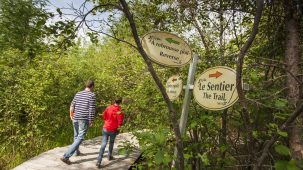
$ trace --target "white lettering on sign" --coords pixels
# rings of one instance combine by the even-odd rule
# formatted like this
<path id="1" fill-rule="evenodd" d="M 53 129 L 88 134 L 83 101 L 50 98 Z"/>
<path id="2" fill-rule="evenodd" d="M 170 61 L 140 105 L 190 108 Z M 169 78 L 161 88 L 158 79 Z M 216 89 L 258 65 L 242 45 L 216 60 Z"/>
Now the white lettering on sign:
<path id="1" fill-rule="evenodd" d="M 195 100 L 203 107 L 210 110 L 221 110 L 229 107 L 235 103 L 238 99 L 238 94 L 236 88 L 236 71 L 228 67 L 223 66 L 219 66 L 208 69 L 202 73 L 199 77 L 195 82 L 194 90 L 193 91 Z"/>

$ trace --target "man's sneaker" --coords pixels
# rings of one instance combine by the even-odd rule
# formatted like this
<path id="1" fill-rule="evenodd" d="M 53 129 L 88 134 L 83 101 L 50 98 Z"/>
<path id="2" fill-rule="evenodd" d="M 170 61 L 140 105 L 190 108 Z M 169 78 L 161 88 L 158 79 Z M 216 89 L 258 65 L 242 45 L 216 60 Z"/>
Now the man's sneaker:
<path id="1" fill-rule="evenodd" d="M 112 156 L 108 156 L 108 160 L 111 161 L 111 160 L 115 160 L 116 159 Z"/>
<path id="2" fill-rule="evenodd" d="M 101 164 L 102 163 L 98 162 L 97 161 L 96 166 L 99 170 L 101 168 Z"/>
<path id="3" fill-rule="evenodd" d="M 63 158 L 60 158 L 61 161 L 68 165 L 72 164 L 70 163 L 72 162 L 68 159 L 61 157 Z"/>

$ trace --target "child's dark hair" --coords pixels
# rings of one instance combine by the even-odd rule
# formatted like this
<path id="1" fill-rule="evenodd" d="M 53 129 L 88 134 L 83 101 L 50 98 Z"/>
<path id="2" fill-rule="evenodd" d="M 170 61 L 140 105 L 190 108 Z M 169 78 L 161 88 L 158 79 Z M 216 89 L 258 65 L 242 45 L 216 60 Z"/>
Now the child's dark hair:
<path id="1" fill-rule="evenodd" d="M 88 80 L 85 85 L 87 88 L 91 88 L 94 87 L 94 81 L 92 80 Z"/>
<path id="2" fill-rule="evenodd" d="M 122 98 L 120 97 L 116 97 L 118 98 L 115 98 L 114 102 L 117 104 L 121 104 L 122 100 Z"/>

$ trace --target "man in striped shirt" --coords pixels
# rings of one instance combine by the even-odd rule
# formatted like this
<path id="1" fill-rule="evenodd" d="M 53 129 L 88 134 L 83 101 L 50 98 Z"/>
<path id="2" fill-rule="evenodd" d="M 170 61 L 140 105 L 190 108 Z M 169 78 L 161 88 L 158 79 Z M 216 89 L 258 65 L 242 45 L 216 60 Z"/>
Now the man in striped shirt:
<path id="1" fill-rule="evenodd" d="M 60 160 L 69 165 L 71 163 L 69 159 L 75 152 L 79 152 L 79 147 L 85 137 L 85 135 L 88 129 L 88 126 L 92 128 L 93 120 L 95 115 L 96 97 L 94 93 L 91 91 L 93 91 L 94 83 L 92 80 L 88 80 L 90 81 L 87 81 L 86 86 L 84 90 L 79 92 L 75 95 L 70 107 L 70 113 L 74 113 L 70 115 L 70 116 L 73 122 L 74 130 L 74 141 L 67 151 Z"/>

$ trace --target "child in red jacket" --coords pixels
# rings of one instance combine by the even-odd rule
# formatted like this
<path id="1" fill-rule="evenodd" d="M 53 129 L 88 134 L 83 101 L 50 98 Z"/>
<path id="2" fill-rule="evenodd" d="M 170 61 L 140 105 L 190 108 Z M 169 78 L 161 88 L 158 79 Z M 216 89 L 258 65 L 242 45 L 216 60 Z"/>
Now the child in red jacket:
<path id="1" fill-rule="evenodd" d="M 103 115 L 104 123 L 102 133 L 102 142 L 98 159 L 96 166 L 101 169 L 101 163 L 105 148 L 107 144 L 108 139 L 109 137 L 109 143 L 108 160 L 112 160 L 114 159 L 112 155 L 113 148 L 115 139 L 119 131 L 119 129 L 123 122 L 124 116 L 120 105 L 122 101 L 122 98 L 116 98 L 113 104 L 109 106 L 104 110 Z"/>

